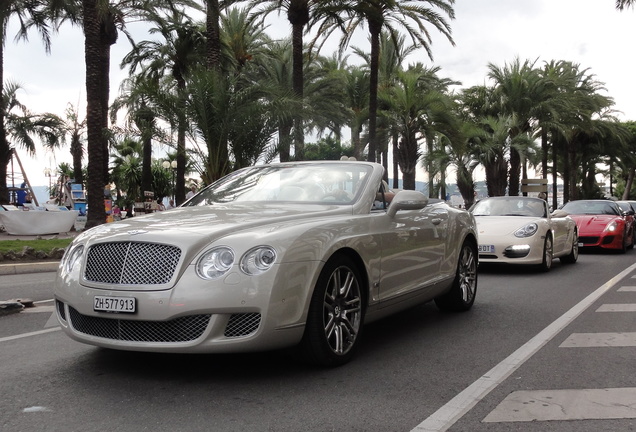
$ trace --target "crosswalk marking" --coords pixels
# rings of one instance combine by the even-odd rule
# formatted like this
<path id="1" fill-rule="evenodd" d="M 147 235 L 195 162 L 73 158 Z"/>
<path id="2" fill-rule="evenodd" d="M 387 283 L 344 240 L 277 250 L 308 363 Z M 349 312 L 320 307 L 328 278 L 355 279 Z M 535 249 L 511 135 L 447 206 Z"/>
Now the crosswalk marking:
<path id="1" fill-rule="evenodd" d="M 636 418 L 636 405 L 625 402 L 636 400 L 636 388 L 607 388 L 605 389 L 552 390 L 524 391 L 517 391 L 510 394 L 490 413 L 484 418 L 483 422 L 518 422 L 568 420 L 615 419 Z"/>
<path id="2" fill-rule="evenodd" d="M 491 412 L 484 418 L 482 422 L 527 422 L 534 421 L 632 419 L 636 417 L 636 403 L 632 403 L 636 398 L 636 388 L 615 388 L 595 389 L 516 391 L 510 394 Z M 574 333 L 569 336 L 558 346 L 562 348 L 623 347 L 636 347 L 636 332 L 606 332 L 604 333 Z M 609 312 L 636 312 L 636 304 L 630 303 L 622 304 L 603 304 L 595 310 L 600 313 Z M 636 292 L 636 286 L 619 286 L 617 292 Z M 630 279 L 636 279 L 636 275 L 632 275 Z M 633 270 L 633 265 L 628 270 Z"/>
<path id="3" fill-rule="evenodd" d="M 595 312 L 636 312 L 636 304 L 604 304 L 599 307 Z"/>
<path id="4" fill-rule="evenodd" d="M 605 347 L 632 347 L 636 346 L 636 332 L 613 332 L 611 333 L 573 333 L 558 347 L 565 348 L 576 348 Z"/>

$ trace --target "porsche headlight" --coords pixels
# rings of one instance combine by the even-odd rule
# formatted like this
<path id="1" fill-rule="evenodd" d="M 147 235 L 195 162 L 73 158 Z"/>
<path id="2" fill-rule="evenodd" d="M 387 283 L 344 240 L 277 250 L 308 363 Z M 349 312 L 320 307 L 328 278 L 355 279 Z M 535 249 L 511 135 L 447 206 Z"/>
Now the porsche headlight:
<path id="1" fill-rule="evenodd" d="M 613 232 L 617 230 L 618 226 L 618 225 L 616 221 L 612 221 L 606 226 L 605 231 Z"/>
<path id="2" fill-rule="evenodd" d="M 515 237 L 522 238 L 529 237 L 533 235 L 537 232 L 539 226 L 535 223 L 530 223 L 514 232 Z"/>
<path id="3" fill-rule="evenodd" d="M 62 260 L 62 268 L 66 273 L 70 273 L 79 261 L 84 251 L 84 245 L 77 245 L 70 248 L 66 251 Z"/>
<path id="4" fill-rule="evenodd" d="M 274 249 L 268 246 L 260 246 L 250 250 L 242 256 L 240 265 L 241 269 L 245 274 L 252 275 L 258 275 L 267 271 L 274 264 L 276 257 L 276 253 Z"/>
<path id="5" fill-rule="evenodd" d="M 223 246 L 211 249 L 202 255 L 197 262 L 196 267 L 197 274 L 202 278 L 209 280 L 219 278 L 228 272 L 234 263 L 234 252 L 228 247 Z"/>

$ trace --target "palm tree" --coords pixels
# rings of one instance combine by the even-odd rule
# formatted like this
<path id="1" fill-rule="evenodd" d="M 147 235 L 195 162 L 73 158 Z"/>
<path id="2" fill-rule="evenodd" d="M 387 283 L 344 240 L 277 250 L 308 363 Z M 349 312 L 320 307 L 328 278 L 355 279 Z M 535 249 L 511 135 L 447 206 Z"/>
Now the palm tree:
<path id="1" fill-rule="evenodd" d="M 47 2 L 43 0 L 14 0 L 0 2 L 0 95 L 5 95 L 4 82 L 4 48 L 6 43 L 7 29 L 10 20 L 15 17 L 20 24 L 17 39 L 27 39 L 29 28 L 34 27 L 39 31 L 47 53 L 50 52 L 50 31 L 47 21 L 46 9 Z M 12 155 L 12 148 L 7 138 L 6 116 L 7 112 L 7 101 L 0 103 L 0 203 L 8 203 L 9 196 L 6 183 L 7 177 L 7 167 Z"/>
<path id="2" fill-rule="evenodd" d="M 534 66 L 536 61 L 532 62 L 527 60 L 522 63 L 518 57 L 512 63 L 499 67 L 491 63 L 488 65 L 489 71 L 488 75 L 495 83 L 495 91 L 500 107 L 501 114 L 509 116 L 518 123 L 510 125 L 510 137 L 513 141 L 517 135 L 524 135 L 533 132 L 533 110 L 539 103 L 540 97 L 540 75 Z M 518 196 L 520 189 L 520 177 L 522 162 L 520 153 L 514 145 L 510 149 L 509 188 L 508 192 L 510 196 Z"/>
<path id="3" fill-rule="evenodd" d="M 70 136 L 70 151 L 73 161 L 73 175 L 69 178 L 74 178 L 76 183 L 83 184 L 84 180 L 82 161 L 84 154 L 84 136 L 86 123 L 85 120 L 79 120 L 79 114 L 77 109 L 72 104 L 68 104 L 66 111 L 65 133 Z"/>
<path id="4" fill-rule="evenodd" d="M 178 205 L 185 200 L 186 148 L 187 119 L 185 115 L 185 96 L 187 79 L 203 53 L 205 38 L 199 27 L 188 18 L 185 12 L 172 7 L 166 17 L 153 12 L 148 12 L 148 20 L 155 25 L 148 31 L 152 34 L 160 34 L 164 41 L 144 41 L 133 45 L 133 49 L 122 60 L 121 67 L 129 66 L 131 75 L 139 69 L 147 90 L 152 89 L 157 90 L 148 92 L 145 104 L 154 106 L 152 112 L 168 121 L 177 131 L 177 163 L 175 200 Z M 150 181 L 151 174 L 150 155 L 145 157 L 144 168 L 146 183 Z M 141 95 L 132 93 L 132 103 Z"/>
<path id="5" fill-rule="evenodd" d="M 428 81 L 431 74 L 435 75 L 437 68 L 430 70 L 417 65 L 403 72 L 399 72 L 394 86 L 388 88 L 380 94 L 380 99 L 388 109 L 384 112 L 398 132 L 399 136 L 398 151 L 398 161 L 403 177 L 403 188 L 415 190 L 415 175 L 418 163 L 421 156 L 420 147 L 420 140 L 422 136 L 427 140 L 435 140 L 441 134 L 450 133 L 455 123 L 450 99 L 435 85 L 431 86 Z"/>
<path id="6" fill-rule="evenodd" d="M 431 35 L 425 24 L 431 24 L 454 45 L 449 24 L 444 16 L 454 20 L 453 0 L 343 0 L 339 2 L 344 13 L 348 14 L 346 31 L 341 40 L 340 47 L 342 51 L 347 47 L 354 31 L 365 23 L 368 27 L 371 43 L 370 66 L 369 121 L 369 144 L 368 161 L 376 161 L 378 148 L 377 135 L 379 72 L 380 46 L 380 37 L 383 30 L 387 31 L 397 48 L 401 30 L 405 30 L 415 46 L 423 48 L 432 60 Z M 335 28 L 342 29 L 340 22 L 329 19 L 325 19 L 318 30 L 318 34 L 328 37 Z"/>
<path id="7" fill-rule="evenodd" d="M 64 135 L 64 121 L 57 116 L 49 113 L 41 114 L 31 113 L 17 98 L 17 93 L 21 88 L 18 84 L 10 82 L 5 84 L 1 102 L 0 109 L 4 114 L 5 141 L 7 145 L 7 155 L 10 162 L 16 144 L 26 150 L 30 155 L 34 155 L 36 150 L 35 137 L 46 147 L 52 150 L 59 147 L 63 143 Z M 9 198 L 6 182 L 6 170 L 7 164 L 3 164 L 5 169 L 4 186 L 7 203 Z"/>
<path id="8" fill-rule="evenodd" d="M 292 89 L 297 98 L 302 100 L 304 95 L 304 77 L 303 34 L 305 27 L 310 21 L 310 11 L 321 4 L 320 0 L 252 0 L 250 3 L 250 9 L 255 10 L 254 17 L 267 17 L 270 13 L 282 10 L 286 11 L 287 17 L 292 27 Z M 302 159 L 304 140 L 303 126 L 302 124 L 303 118 L 301 111 L 294 116 L 294 134 L 295 158 Z M 286 156 L 289 152 L 285 149 L 281 151 L 281 156 Z"/>
<path id="9" fill-rule="evenodd" d="M 634 0 L 616 0 L 616 9 L 621 10 L 621 11 L 629 7 L 633 7 L 634 5 Z"/>

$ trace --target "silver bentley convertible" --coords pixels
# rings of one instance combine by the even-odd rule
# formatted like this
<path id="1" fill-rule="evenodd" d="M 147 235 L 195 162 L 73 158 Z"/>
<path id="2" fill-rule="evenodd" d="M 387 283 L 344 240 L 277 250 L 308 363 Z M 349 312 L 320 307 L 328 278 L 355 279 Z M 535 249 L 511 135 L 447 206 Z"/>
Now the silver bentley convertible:
<path id="1" fill-rule="evenodd" d="M 272 164 L 245 168 L 220 179 L 177 208 L 95 227 L 77 236 L 61 261 L 55 285 L 56 313 L 61 326 L 70 337 L 81 342 L 113 349 L 162 352 L 217 353 L 265 350 L 298 345 L 307 358 L 317 365 L 336 366 L 349 361 L 359 344 L 364 324 L 433 299 L 442 310 L 465 311 L 472 307 L 476 295 L 478 263 L 476 225 L 472 214 L 426 198 L 421 192 L 406 190 L 390 195 L 383 180 L 383 166 L 368 162 L 325 161 Z"/>

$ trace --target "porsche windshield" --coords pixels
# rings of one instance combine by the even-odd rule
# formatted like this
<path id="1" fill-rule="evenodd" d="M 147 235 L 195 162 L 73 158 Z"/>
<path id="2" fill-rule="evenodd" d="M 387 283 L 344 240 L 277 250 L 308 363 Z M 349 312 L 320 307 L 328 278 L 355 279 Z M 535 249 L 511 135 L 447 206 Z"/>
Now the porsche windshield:
<path id="1" fill-rule="evenodd" d="M 283 164 L 251 167 L 236 171 L 221 179 L 204 189 L 184 204 L 184 206 L 210 205 L 216 203 L 243 202 L 270 202 L 274 201 L 287 202 L 325 202 L 341 204 L 352 204 L 363 189 L 372 171 L 372 166 L 360 163 L 337 162 L 332 164 L 319 163 L 315 164 Z"/>

